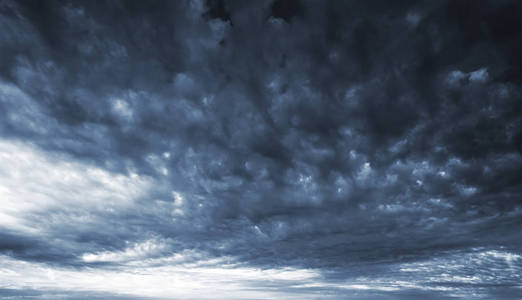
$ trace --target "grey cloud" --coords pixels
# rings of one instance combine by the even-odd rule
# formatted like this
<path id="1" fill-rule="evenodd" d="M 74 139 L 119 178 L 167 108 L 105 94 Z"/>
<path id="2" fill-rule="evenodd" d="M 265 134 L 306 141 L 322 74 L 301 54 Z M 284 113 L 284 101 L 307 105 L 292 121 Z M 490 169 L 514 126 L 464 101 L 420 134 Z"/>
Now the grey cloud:
<path id="1" fill-rule="evenodd" d="M 418 2 L 290 1 L 254 2 L 232 1 L 158 1 L 147 5 L 139 1 L 5 1 L 0 4 L 0 57 L 0 160 L 0 186 L 6 190 L 4 214 L 12 218 L 2 224 L 2 252 L 18 259 L 71 266 L 110 268 L 129 261 L 84 261 L 83 254 L 138 255 L 130 260 L 156 258 L 189 250 L 199 251 L 207 259 L 231 256 L 250 266 L 316 268 L 350 277 L 352 269 L 439 257 L 449 251 L 470 251 L 476 247 L 510 247 L 519 254 L 521 200 L 521 102 L 520 73 L 522 42 L 519 15 L 522 7 L 514 1 L 476 3 L 465 1 Z M 135 250 L 149 242 L 162 245 L 161 252 Z M 30 166 L 12 153 L 33 161 L 34 171 L 24 171 Z M 26 172 L 25 179 L 15 176 L 15 171 Z M 501 292 L 492 287 L 484 294 Z"/>

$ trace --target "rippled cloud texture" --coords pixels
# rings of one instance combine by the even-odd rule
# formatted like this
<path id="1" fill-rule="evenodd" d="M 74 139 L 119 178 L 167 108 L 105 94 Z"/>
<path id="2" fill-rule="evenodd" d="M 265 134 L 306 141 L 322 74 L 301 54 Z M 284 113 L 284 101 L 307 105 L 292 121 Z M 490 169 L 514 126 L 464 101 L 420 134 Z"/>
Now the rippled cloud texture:
<path id="1" fill-rule="evenodd" d="M 522 15 L 521 1 L 14 1 L 4 0 L 0 2 L 0 299 L 489 299 L 522 299 Z"/>

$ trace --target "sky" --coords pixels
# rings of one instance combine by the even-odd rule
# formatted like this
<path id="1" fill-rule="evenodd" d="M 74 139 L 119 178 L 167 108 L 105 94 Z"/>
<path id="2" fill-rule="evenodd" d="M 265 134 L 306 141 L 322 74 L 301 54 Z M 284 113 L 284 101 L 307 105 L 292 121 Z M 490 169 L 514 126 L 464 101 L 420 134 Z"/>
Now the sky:
<path id="1" fill-rule="evenodd" d="M 522 1 L 317 1 L 295 0 L 255 1 L 184 0 L 174 1 L 0 1 L 0 299 L 365 299 L 522 299 Z"/>

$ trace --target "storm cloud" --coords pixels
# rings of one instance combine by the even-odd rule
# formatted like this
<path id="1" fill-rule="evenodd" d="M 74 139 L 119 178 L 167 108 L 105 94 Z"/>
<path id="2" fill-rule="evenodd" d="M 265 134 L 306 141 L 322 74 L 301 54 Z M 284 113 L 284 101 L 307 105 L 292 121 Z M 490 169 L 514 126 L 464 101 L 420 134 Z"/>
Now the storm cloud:
<path id="1" fill-rule="evenodd" d="M 14 299 L 286 299 L 321 298 L 344 299 L 513 299 L 522 297 L 522 97 L 522 3 L 515 1 L 151 1 L 3 1 L 0 5 L 0 298 Z"/>

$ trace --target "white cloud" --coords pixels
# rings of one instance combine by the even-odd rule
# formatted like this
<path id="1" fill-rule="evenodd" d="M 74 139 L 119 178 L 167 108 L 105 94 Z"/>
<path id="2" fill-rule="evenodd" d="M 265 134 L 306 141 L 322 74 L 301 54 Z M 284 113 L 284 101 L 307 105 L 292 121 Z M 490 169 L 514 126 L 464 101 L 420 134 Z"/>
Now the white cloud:
<path id="1" fill-rule="evenodd" d="M 1 201 L 0 212 L 0 226 L 12 229 L 33 232 L 37 231 L 35 223 L 48 222 L 43 215 L 41 219 L 27 218 L 28 214 L 45 211 L 62 211 L 62 222 L 82 222 L 89 218 L 89 212 L 112 211 L 117 208 L 124 208 L 132 206 L 139 197 L 146 194 L 152 183 L 150 179 L 134 174 L 129 176 L 112 173 L 89 164 L 73 161 L 63 155 L 46 153 L 27 143 L 0 140 L 0 197 Z"/>
<path id="2" fill-rule="evenodd" d="M 145 258 L 161 254 L 165 250 L 169 248 L 166 243 L 162 241 L 152 239 L 141 243 L 136 243 L 131 247 L 129 247 L 122 251 L 112 252 L 106 251 L 98 253 L 85 253 L 82 257 L 83 261 L 88 262 L 118 262 Z"/>
<path id="3" fill-rule="evenodd" d="M 175 192 L 172 192 L 174 200 L 174 205 L 180 207 L 178 206 L 182 206 L 184 202 L 184 199 L 182 195 L 178 192 L 174 191 Z"/>
<path id="4" fill-rule="evenodd" d="M 369 176 L 371 174 L 372 170 L 371 166 L 369 162 L 365 162 L 361 167 L 358 173 L 357 174 L 357 180 L 361 181 L 365 181 Z"/>
<path id="5" fill-rule="evenodd" d="M 127 102 L 121 99 L 114 99 L 112 103 L 112 108 L 115 114 L 126 120 L 128 120 L 132 119 L 133 115 L 133 111 L 130 106 Z"/>
<path id="6" fill-rule="evenodd" d="M 138 297 L 157 297 L 167 299 L 185 298 L 190 299 L 250 299 L 254 298 L 271 299 L 305 299 L 310 297 L 306 290 L 300 291 L 285 291 L 286 289 L 305 283 L 310 283 L 320 281 L 320 275 L 316 270 L 288 268 L 260 269 L 244 266 L 217 263 L 210 261 L 207 265 L 202 260 L 200 264 L 192 264 L 188 266 L 176 264 L 148 267 L 141 267 L 134 265 L 130 268 L 123 266 L 106 269 L 94 269 L 90 268 L 78 269 L 59 268 L 37 263 L 25 262 L 13 259 L 7 256 L 0 256 L 0 287 L 19 288 L 42 290 L 105 292 L 120 294 L 128 294 Z M 274 289 L 274 285 L 279 285 L 279 289 Z"/>

